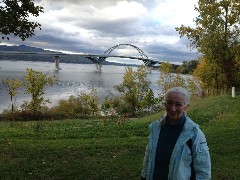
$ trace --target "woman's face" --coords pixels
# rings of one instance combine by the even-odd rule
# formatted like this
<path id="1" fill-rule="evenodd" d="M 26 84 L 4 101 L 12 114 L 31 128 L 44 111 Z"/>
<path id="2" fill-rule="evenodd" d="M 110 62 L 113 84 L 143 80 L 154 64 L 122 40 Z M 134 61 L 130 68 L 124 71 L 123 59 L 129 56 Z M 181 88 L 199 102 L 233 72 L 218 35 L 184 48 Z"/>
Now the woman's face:
<path id="1" fill-rule="evenodd" d="M 186 109 L 187 109 L 187 104 L 186 106 L 184 102 L 184 98 L 180 93 L 176 93 L 175 92 L 168 94 L 168 96 L 166 98 L 166 104 L 165 106 L 167 114 L 171 121 L 178 121 L 181 117 Z"/>

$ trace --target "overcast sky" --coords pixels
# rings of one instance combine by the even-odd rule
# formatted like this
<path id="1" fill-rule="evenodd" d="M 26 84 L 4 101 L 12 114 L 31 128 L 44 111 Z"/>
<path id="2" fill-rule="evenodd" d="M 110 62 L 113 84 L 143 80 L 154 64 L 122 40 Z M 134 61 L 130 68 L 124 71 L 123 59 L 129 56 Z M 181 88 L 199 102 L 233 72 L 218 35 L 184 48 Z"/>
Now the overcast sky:
<path id="1" fill-rule="evenodd" d="M 8 42 L 17 45 L 23 44 L 40 48 L 77 53 L 98 54 L 102 54 L 110 48 L 119 44 L 131 44 L 141 49 L 150 59 L 154 59 L 162 61 L 168 61 L 172 63 L 179 63 L 183 61 L 187 61 L 192 60 L 198 56 L 195 51 L 191 51 L 186 45 L 188 42 L 186 38 L 180 38 L 178 32 L 174 29 L 182 24 L 194 27 L 193 19 L 198 15 L 194 8 L 194 4 L 197 4 L 197 0 L 127 0 L 39 0 L 34 3 L 44 7 L 44 13 L 41 13 L 40 16 L 34 19 L 42 25 L 42 30 L 37 30 L 34 37 L 29 38 L 23 42 L 16 38 L 11 38 Z M 112 54 L 121 55 L 138 56 L 138 51 L 130 46 L 121 46 L 112 52 Z M 8 43 L 5 40 L 1 43 Z"/>

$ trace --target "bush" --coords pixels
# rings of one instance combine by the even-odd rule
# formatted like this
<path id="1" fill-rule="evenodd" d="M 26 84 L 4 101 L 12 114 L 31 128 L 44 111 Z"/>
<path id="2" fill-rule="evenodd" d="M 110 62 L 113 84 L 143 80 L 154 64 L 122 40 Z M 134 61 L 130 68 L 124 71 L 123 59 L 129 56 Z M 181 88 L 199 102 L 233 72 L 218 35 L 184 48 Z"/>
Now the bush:
<path id="1" fill-rule="evenodd" d="M 50 109 L 50 111 L 55 115 L 53 116 L 58 116 L 66 118 L 86 118 L 99 115 L 99 109 L 100 111 L 99 105 L 98 98 L 95 90 L 93 90 L 89 93 L 81 92 L 76 96 L 71 96 L 66 100 L 60 100 L 58 105 Z"/>
<path id="2" fill-rule="evenodd" d="M 1 120 L 16 121 L 21 121 L 44 120 L 50 120 L 54 119 L 54 117 L 51 113 L 47 112 L 36 111 L 26 110 L 22 110 L 20 111 L 16 111 L 12 113 L 13 112 L 8 111 L 4 111 L 2 115 L 0 116 Z"/>

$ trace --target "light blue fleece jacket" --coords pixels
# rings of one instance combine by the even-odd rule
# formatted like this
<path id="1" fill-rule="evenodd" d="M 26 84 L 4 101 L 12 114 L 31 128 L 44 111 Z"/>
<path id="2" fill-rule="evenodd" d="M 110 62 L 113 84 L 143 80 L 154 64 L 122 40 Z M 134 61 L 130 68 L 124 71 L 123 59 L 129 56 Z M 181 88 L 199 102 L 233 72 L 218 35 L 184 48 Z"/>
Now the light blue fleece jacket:
<path id="1" fill-rule="evenodd" d="M 176 143 L 171 156 L 169 167 L 169 171 L 168 180 L 186 180 L 190 179 L 191 174 L 191 170 L 190 166 L 193 157 L 193 162 L 196 178 L 198 180 L 207 180 L 211 179 L 211 163 L 209 151 L 206 140 L 205 136 L 197 124 L 192 121 L 189 117 L 187 117 L 182 131 Z M 161 130 L 161 124 L 165 121 L 163 117 L 163 119 L 155 121 L 149 125 L 150 130 L 149 141 L 147 145 L 144 159 L 143 163 L 143 167 L 141 176 L 148 180 L 152 180 L 153 175 L 154 171 L 156 150 L 159 134 Z M 186 142 L 191 138 L 192 140 L 192 150 L 193 156 L 191 156 L 191 152 Z"/>

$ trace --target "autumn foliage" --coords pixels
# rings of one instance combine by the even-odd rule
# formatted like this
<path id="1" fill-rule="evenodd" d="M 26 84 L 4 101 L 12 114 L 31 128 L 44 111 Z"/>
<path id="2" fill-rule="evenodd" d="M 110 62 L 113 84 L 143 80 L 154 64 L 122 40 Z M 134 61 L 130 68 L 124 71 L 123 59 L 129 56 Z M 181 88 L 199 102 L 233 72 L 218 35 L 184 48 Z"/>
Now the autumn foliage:
<path id="1" fill-rule="evenodd" d="M 237 0 L 221 0 L 217 1 L 199 0 L 197 6 L 196 4 L 195 9 L 199 14 L 194 20 L 196 28 L 188 27 L 183 25 L 175 29 L 180 33 L 180 37 L 186 36 L 190 41 L 189 47 L 196 48 L 203 56 L 203 60 L 201 60 L 201 63 L 195 73 L 202 84 L 211 94 L 215 94 L 222 93 L 229 91 L 233 86 L 238 88 L 240 87 L 239 78 L 239 61 L 240 43 L 239 39 L 240 33 L 240 28 L 239 24 L 240 18 L 240 2 Z"/>

